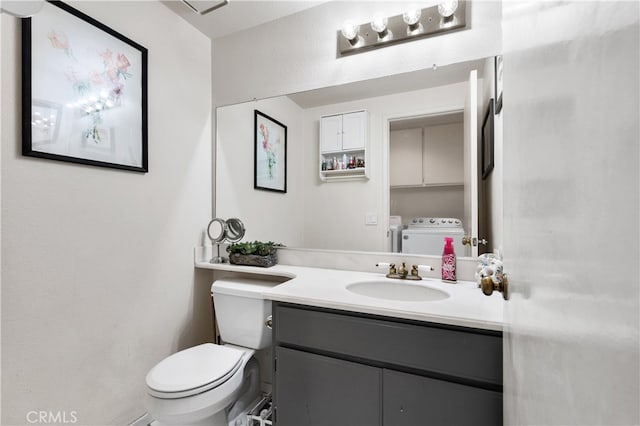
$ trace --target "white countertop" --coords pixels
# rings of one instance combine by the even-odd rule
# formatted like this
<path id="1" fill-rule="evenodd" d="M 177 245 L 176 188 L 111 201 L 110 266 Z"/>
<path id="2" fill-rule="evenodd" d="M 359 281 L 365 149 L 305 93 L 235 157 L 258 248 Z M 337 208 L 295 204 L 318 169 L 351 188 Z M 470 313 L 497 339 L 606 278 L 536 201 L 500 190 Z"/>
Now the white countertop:
<path id="1" fill-rule="evenodd" d="M 408 281 L 408 283 L 422 285 L 442 290 L 449 294 L 450 298 L 434 301 L 402 301 L 382 299 L 356 294 L 346 289 L 346 285 L 353 282 L 372 280 L 388 280 L 400 286 L 406 285 L 406 281 L 386 278 L 384 273 L 359 272 L 285 265 L 280 264 L 267 268 L 196 262 L 196 267 L 224 271 L 247 273 L 285 278 L 289 280 L 275 286 L 264 293 L 265 297 L 271 300 L 341 310 L 365 313 L 392 317 L 483 329 L 502 331 L 503 325 L 503 300 L 501 294 L 495 293 L 488 297 L 483 294 L 475 282 L 460 281 L 456 284 L 448 284 L 436 279 L 424 279 L 420 281 Z"/>

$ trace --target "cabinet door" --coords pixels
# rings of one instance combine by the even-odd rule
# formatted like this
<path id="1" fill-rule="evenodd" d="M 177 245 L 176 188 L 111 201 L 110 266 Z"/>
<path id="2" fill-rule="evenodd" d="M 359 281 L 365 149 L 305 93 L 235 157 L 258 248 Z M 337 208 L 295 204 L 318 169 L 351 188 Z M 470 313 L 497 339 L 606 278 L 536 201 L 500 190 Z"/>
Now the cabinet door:
<path id="1" fill-rule="evenodd" d="M 380 402 L 382 369 L 281 347 L 275 347 L 277 362 L 274 382 L 275 390 L 276 422 L 277 426 L 358 426 L 380 426 L 381 412 Z"/>
<path id="2" fill-rule="evenodd" d="M 366 114 L 366 111 L 356 112 L 342 115 L 342 129 L 343 133 L 342 146 L 342 150 L 351 150 L 364 149 L 365 145 L 366 131 Z"/>
<path id="3" fill-rule="evenodd" d="M 413 129 L 395 130 L 389 133 L 390 141 L 390 157 L 389 161 L 390 179 L 390 186 L 396 186 L 421 185 L 423 176 L 422 147 L 422 128 Z"/>
<path id="4" fill-rule="evenodd" d="M 493 426 L 502 424 L 502 397 L 501 393 L 444 381 L 384 369 L 383 376 L 383 426 L 427 426 L 431 425 L 444 426 L 480 426 L 484 425 Z"/>
<path id="5" fill-rule="evenodd" d="M 458 183 L 462 184 L 464 181 L 464 131 L 463 122 L 431 126 L 425 128 L 424 141 L 424 156 L 423 160 L 424 166 L 424 182 L 428 184 L 443 184 Z"/>
<path id="6" fill-rule="evenodd" d="M 334 116 L 322 117 L 320 121 L 320 152 L 334 152 L 342 149 L 342 116 L 340 115 Z"/>

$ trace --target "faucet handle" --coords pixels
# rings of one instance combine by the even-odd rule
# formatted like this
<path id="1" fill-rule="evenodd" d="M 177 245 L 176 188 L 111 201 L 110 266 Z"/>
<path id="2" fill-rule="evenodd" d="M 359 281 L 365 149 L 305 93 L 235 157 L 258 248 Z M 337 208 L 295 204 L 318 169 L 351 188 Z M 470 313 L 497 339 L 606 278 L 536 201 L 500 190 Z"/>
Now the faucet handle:
<path id="1" fill-rule="evenodd" d="M 414 265 L 415 268 L 419 271 L 424 273 L 427 272 L 431 272 L 435 270 L 432 266 L 428 265 Z"/>
<path id="2" fill-rule="evenodd" d="M 429 272 L 434 270 L 434 268 L 430 266 L 426 265 L 417 265 L 413 264 L 410 272 L 410 276 L 406 278 L 413 280 L 422 280 L 422 278 L 419 274 L 420 271 L 425 272 Z"/>
<path id="3" fill-rule="evenodd" d="M 418 279 L 421 279 L 420 274 L 419 276 L 418 266 L 416 265 L 412 265 L 412 268 L 410 274 L 413 278 L 414 277 Z"/>
<path id="4" fill-rule="evenodd" d="M 379 262 L 375 264 L 376 268 L 389 269 L 395 269 L 395 264 L 393 263 L 383 262 Z"/>
<path id="5" fill-rule="evenodd" d="M 378 268 L 387 269 L 395 266 L 396 265 L 391 263 L 385 262 L 379 262 L 375 264 L 376 268 Z"/>
<path id="6" fill-rule="evenodd" d="M 393 263 L 383 262 L 379 262 L 374 265 L 378 268 L 389 269 L 389 271 L 390 273 L 392 269 L 394 270 L 393 272 L 395 273 L 395 264 Z"/>

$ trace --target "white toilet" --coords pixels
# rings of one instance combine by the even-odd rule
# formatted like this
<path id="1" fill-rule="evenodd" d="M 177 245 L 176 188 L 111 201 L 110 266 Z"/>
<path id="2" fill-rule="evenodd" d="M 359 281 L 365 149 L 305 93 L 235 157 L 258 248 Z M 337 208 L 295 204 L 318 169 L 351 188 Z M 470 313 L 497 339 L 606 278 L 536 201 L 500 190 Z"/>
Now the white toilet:
<path id="1" fill-rule="evenodd" d="M 211 288 L 218 326 L 224 345 L 207 343 L 178 352 L 166 358 L 150 370 L 146 377 L 147 391 L 146 406 L 150 416 L 162 424 L 173 425 L 194 425 L 227 426 L 231 423 L 238 426 L 246 425 L 246 413 L 259 397 L 260 385 L 258 362 L 252 357 L 255 351 L 271 345 L 271 329 L 267 327 L 266 320 L 271 314 L 271 303 L 260 295 L 263 291 L 274 286 L 275 282 L 247 279 L 226 279 L 214 281 Z"/>

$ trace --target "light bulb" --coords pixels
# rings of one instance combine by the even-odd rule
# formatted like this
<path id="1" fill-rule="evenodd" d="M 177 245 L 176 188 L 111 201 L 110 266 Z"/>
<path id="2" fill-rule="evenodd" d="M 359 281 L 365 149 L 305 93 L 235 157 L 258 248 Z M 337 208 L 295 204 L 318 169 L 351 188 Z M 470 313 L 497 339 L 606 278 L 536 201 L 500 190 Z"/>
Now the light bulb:
<path id="1" fill-rule="evenodd" d="M 457 9 L 458 5 L 458 1 L 456 0 L 446 0 L 438 4 L 438 11 L 441 16 L 445 18 L 449 18 L 450 17 L 454 14 Z"/>
<path id="2" fill-rule="evenodd" d="M 359 25 L 355 24 L 352 20 L 348 20 L 343 23 L 342 27 L 341 32 L 344 37 L 351 42 L 357 41 L 359 29 Z"/>
<path id="3" fill-rule="evenodd" d="M 380 34 L 385 32 L 387 28 L 388 20 L 388 18 L 381 15 L 376 15 L 371 22 L 371 28 L 375 31 Z"/>
<path id="4" fill-rule="evenodd" d="M 403 13 L 403 20 L 406 24 L 410 26 L 414 26 L 419 22 L 421 15 L 421 10 L 416 8 L 412 8 Z"/>

